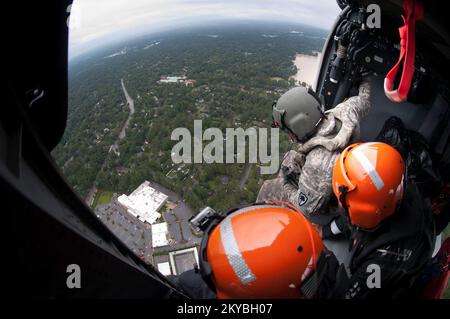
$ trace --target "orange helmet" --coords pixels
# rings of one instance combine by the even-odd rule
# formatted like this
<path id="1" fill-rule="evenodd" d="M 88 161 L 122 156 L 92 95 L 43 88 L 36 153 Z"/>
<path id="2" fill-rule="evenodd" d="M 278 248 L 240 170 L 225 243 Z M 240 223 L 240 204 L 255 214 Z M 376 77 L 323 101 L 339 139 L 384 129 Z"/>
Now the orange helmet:
<path id="1" fill-rule="evenodd" d="M 396 210 L 402 199 L 404 191 L 404 186 L 405 164 L 399 152 L 392 147 L 384 143 L 376 142 L 370 143 L 362 143 L 350 145 L 341 153 L 336 162 L 333 169 L 332 188 L 341 205 L 346 211 L 350 220 L 351 224 L 366 229 L 370 229 L 376 227 L 383 220 L 393 214 Z"/>
<path id="2" fill-rule="evenodd" d="M 201 253 L 210 271 L 209 276 L 219 298 L 302 298 L 301 285 L 314 272 L 319 257 L 323 249 L 321 238 L 315 229 L 298 210 L 290 206 L 278 206 L 274 204 L 256 204 L 251 206 L 238 209 L 229 213 L 206 234 L 206 247 Z"/>

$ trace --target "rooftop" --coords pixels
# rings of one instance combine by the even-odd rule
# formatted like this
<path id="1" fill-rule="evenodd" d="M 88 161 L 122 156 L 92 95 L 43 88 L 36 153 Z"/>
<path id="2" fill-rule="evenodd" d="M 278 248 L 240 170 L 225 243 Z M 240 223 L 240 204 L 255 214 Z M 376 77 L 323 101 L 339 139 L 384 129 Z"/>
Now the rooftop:
<path id="1" fill-rule="evenodd" d="M 155 223 L 161 216 L 157 211 L 162 207 L 167 200 L 168 196 L 160 192 L 149 186 L 149 182 L 145 181 L 134 191 L 128 196 L 124 194 L 118 197 L 118 203 L 126 208 L 128 212 L 143 222 L 151 224 Z"/>
<path id="2" fill-rule="evenodd" d="M 165 246 L 169 245 L 168 237 L 168 228 L 167 223 L 162 223 L 154 224 L 151 226 L 152 234 L 152 248 Z"/>
<path id="3" fill-rule="evenodd" d="M 170 264 L 169 262 L 162 262 L 157 264 L 158 271 L 162 273 L 165 276 L 167 276 L 172 274 Z"/>
<path id="4" fill-rule="evenodd" d="M 194 269 L 194 267 L 199 265 L 199 261 L 198 252 L 196 247 L 191 247 L 191 248 L 175 251 L 170 252 L 169 255 L 170 262 L 172 269 L 173 274 L 178 275 L 184 272 L 189 270 Z"/>

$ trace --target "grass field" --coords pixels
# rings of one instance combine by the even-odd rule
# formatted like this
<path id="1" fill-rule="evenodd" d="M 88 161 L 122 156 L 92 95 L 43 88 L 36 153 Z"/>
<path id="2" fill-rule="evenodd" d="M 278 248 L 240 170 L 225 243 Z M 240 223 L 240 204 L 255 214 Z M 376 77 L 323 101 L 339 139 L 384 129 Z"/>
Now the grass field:
<path id="1" fill-rule="evenodd" d="M 95 196 L 92 206 L 93 209 L 95 209 L 98 205 L 102 205 L 110 203 L 112 199 L 113 193 L 112 191 L 108 191 L 98 190 Z"/>

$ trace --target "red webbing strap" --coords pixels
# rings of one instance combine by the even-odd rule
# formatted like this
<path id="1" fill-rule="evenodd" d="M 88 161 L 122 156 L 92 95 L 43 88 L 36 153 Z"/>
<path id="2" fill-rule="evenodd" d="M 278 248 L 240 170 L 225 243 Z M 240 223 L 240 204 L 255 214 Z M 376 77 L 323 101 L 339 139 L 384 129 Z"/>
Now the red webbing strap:
<path id="1" fill-rule="evenodd" d="M 424 18 L 424 11 L 422 2 L 419 0 L 404 0 L 403 3 L 404 6 L 405 16 L 402 16 L 404 23 L 404 25 L 399 28 L 400 40 L 400 53 L 398 61 L 394 66 L 387 74 L 384 81 L 384 90 L 387 97 L 394 102 L 402 102 L 406 100 L 411 84 L 414 72 L 415 48 L 415 22 Z M 396 77 L 400 66 L 403 61 L 403 68 L 399 85 L 397 89 L 393 88 Z"/>

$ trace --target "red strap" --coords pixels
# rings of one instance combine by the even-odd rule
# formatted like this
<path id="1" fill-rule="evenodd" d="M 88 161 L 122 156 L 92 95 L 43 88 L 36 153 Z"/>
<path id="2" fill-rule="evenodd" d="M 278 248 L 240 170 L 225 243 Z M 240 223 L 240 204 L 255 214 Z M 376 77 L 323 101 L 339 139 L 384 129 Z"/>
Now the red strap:
<path id="1" fill-rule="evenodd" d="M 404 0 L 403 3 L 406 17 L 402 16 L 404 23 L 404 25 L 399 28 L 400 40 L 400 53 L 398 61 L 390 71 L 386 75 L 384 83 L 384 90 L 387 97 L 394 102 L 402 102 L 406 100 L 411 84 L 414 72 L 415 48 L 415 22 L 424 18 L 424 11 L 422 2 L 419 0 Z M 397 89 L 393 89 L 395 79 L 402 61 L 403 61 L 403 69 L 399 85 Z"/>
<path id="2" fill-rule="evenodd" d="M 445 292 L 449 277 L 450 250 L 450 238 L 447 238 L 442 245 L 437 255 L 438 260 L 440 268 L 438 273 L 433 272 L 433 275 L 429 282 L 425 285 L 422 297 L 424 299 L 442 299 Z M 436 264 L 432 263 L 432 267 Z"/>

